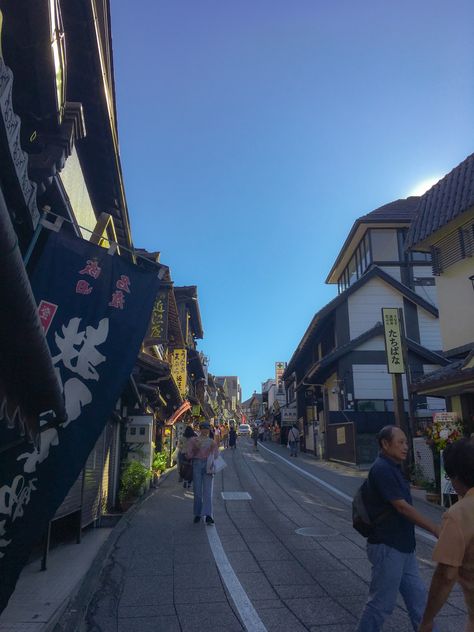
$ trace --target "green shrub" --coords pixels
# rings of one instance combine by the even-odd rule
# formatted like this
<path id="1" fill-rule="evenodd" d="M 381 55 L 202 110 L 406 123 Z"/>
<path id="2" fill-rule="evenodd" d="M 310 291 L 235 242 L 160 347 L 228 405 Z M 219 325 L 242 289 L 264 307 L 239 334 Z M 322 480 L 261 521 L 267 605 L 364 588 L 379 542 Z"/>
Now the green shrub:
<path id="1" fill-rule="evenodd" d="M 159 452 L 155 453 L 152 465 L 152 468 L 154 472 L 160 472 L 165 470 L 167 466 L 167 456 L 166 452 L 162 451 L 163 452 Z"/>
<path id="2" fill-rule="evenodd" d="M 150 471 L 140 462 L 131 460 L 127 462 L 122 470 L 121 479 L 120 492 L 119 497 L 121 501 L 125 499 L 138 496 L 146 482 L 150 479 L 151 475 Z"/>

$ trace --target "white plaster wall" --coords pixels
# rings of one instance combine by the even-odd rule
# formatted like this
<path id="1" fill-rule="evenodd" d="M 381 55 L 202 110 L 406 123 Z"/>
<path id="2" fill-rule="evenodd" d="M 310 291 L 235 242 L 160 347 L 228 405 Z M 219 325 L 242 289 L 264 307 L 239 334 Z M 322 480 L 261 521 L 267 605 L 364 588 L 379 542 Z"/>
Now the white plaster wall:
<path id="1" fill-rule="evenodd" d="M 367 341 L 366 341 L 354 349 L 357 351 L 385 351 L 385 347 L 384 340 L 383 336 L 377 336 Z"/>
<path id="2" fill-rule="evenodd" d="M 435 285 L 431 286 L 415 285 L 415 291 L 419 296 L 433 305 L 438 307 L 437 289 Z"/>
<path id="3" fill-rule="evenodd" d="M 96 218 L 84 178 L 82 170 L 75 147 L 73 147 L 72 155 L 67 159 L 65 166 L 60 174 L 61 181 L 68 196 L 77 221 L 79 225 L 93 231 L 96 225 Z M 80 230 L 84 239 L 90 240 L 92 234 L 88 231 Z"/>
<path id="4" fill-rule="evenodd" d="M 438 294 L 438 302 L 440 314 L 440 324 L 442 336 L 442 349 L 447 350 L 462 346 L 474 341 L 474 291 L 469 276 L 474 275 L 474 258 L 467 258 L 451 266 L 436 279 Z"/>
<path id="5" fill-rule="evenodd" d="M 394 278 L 398 281 L 401 282 L 401 272 L 400 267 L 396 266 L 379 266 L 381 270 L 382 270 Z"/>
<path id="6" fill-rule="evenodd" d="M 433 350 L 441 350 L 442 346 L 440 326 L 439 320 L 434 316 L 417 305 L 420 334 L 420 343 L 427 348 Z"/>
<path id="7" fill-rule="evenodd" d="M 375 364 L 353 365 L 354 395 L 355 399 L 393 399 L 392 378 L 388 372 L 385 365 Z M 403 387 L 404 397 L 407 398 L 406 380 L 403 375 Z"/>
<path id="8" fill-rule="evenodd" d="M 382 322 L 381 307 L 388 307 L 403 308 L 403 297 L 393 288 L 378 278 L 374 278 L 369 281 L 348 298 L 348 304 L 350 331 L 350 338 L 353 339 L 365 332 L 376 324 Z"/>

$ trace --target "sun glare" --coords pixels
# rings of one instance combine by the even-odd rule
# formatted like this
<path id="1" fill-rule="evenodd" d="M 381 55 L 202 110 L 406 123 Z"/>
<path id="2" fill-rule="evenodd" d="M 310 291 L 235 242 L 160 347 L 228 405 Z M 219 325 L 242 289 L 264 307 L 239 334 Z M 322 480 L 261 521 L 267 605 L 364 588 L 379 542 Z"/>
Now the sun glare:
<path id="1" fill-rule="evenodd" d="M 409 195 L 412 196 L 421 196 L 435 184 L 440 180 L 440 176 L 435 177 L 427 178 L 421 181 L 415 186 L 410 190 Z"/>

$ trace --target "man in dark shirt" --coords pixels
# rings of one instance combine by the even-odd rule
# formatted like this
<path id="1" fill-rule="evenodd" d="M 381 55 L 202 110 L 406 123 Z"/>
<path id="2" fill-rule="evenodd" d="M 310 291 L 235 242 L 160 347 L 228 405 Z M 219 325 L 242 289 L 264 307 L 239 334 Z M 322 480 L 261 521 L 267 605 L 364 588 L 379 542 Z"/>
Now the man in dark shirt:
<path id="1" fill-rule="evenodd" d="M 399 590 L 404 600 L 414 629 L 418 630 L 422 617 L 427 598 L 426 588 L 420 576 L 415 554 L 415 537 L 414 524 L 438 536 L 439 528 L 421 514 L 413 507 L 409 484 L 401 470 L 401 463 L 407 458 L 408 448 L 406 436 L 400 428 L 393 426 L 385 426 L 377 436 L 380 448 L 379 456 L 371 467 L 368 478 L 369 493 L 367 499 L 368 511 L 372 520 L 378 517 L 372 533 L 368 538 L 367 549 L 368 558 L 372 565 L 372 575 L 369 596 L 359 622 L 356 632 L 377 632 L 382 630 L 385 618 L 393 612 Z"/>

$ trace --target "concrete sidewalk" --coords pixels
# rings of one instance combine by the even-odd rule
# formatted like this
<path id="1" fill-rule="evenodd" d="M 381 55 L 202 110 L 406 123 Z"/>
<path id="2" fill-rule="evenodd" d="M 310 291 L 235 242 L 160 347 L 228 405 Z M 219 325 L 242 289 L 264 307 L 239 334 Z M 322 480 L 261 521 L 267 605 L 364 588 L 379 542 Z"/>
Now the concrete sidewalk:
<path id="1" fill-rule="evenodd" d="M 71 596 L 77 589 L 97 555 L 113 529 L 102 528 L 90 530 L 84 533 L 80 544 L 73 543 L 61 545 L 51 550 L 49 554 L 47 572 L 40 571 L 41 560 L 36 560 L 25 567 L 7 607 L 0 616 L 0 632 L 50 632 L 61 616 Z"/>

